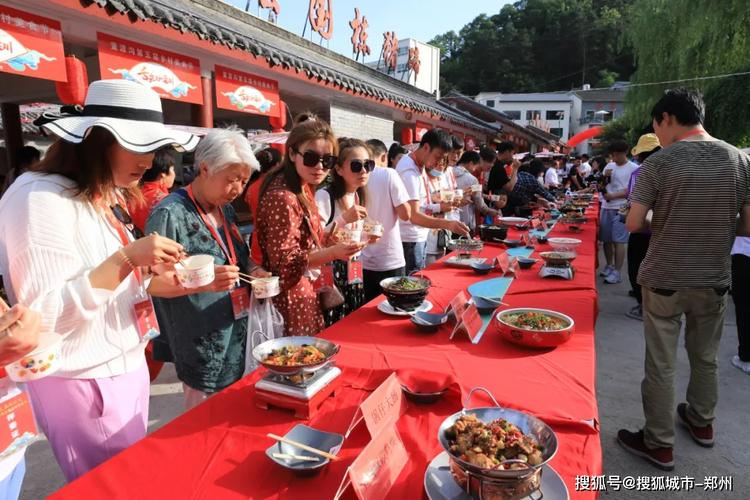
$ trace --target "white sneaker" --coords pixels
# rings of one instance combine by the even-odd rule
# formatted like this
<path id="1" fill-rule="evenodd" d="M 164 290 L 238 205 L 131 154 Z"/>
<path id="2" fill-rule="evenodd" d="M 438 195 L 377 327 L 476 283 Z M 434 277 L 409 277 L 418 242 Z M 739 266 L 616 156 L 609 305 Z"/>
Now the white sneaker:
<path id="1" fill-rule="evenodd" d="M 621 275 L 619 271 L 613 269 L 610 274 L 607 275 L 604 279 L 605 283 L 611 284 L 615 284 L 623 282 L 622 281 Z"/>
<path id="2" fill-rule="evenodd" d="M 615 270 L 613 266 L 609 265 L 606 265 L 605 267 L 599 274 L 600 277 L 604 277 L 609 276 L 610 273 Z"/>
<path id="3" fill-rule="evenodd" d="M 740 359 L 738 355 L 734 355 L 732 359 L 732 365 L 736 367 L 745 373 L 750 375 L 750 362 L 744 362 Z"/>

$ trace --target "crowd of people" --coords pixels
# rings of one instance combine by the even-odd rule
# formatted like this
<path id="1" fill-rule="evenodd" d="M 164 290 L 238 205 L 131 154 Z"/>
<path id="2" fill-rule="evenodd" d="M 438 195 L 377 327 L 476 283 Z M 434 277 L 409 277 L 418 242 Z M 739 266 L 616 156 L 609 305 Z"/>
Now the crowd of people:
<path id="1" fill-rule="evenodd" d="M 576 191 L 601 193 L 600 235 L 606 262 L 601 274 L 607 283 L 619 283 L 625 259 L 637 304 L 628 314 L 645 322 L 646 374 L 642 387 L 646 424 L 640 433 L 620 432 L 622 445 L 663 468 L 671 468 L 674 363 L 682 313 L 687 317 L 687 347 L 692 370 L 686 403 L 676 409 L 698 443 L 710 446 L 716 398 L 716 359 L 729 286 L 734 288 L 740 344 L 734 365 L 750 374 L 748 269 L 750 264 L 750 159 L 737 149 L 710 136 L 702 127 L 704 107 L 697 93 L 671 90 L 653 109 L 653 133 L 643 135 L 632 150 L 624 143 L 610 144 L 610 158 L 560 155 L 519 156 L 511 142 L 467 151 L 463 140 L 440 129 L 430 129 L 410 151 L 402 145 L 337 137 L 327 122 L 307 112 L 297 117 L 281 154 L 271 147 L 256 153 L 239 129 L 213 129 L 203 138 L 163 127 L 159 96 L 139 84 L 122 80 L 92 82 L 82 114 L 62 117 L 43 126 L 59 138 L 44 155 L 11 183 L 0 201 L 0 267 L 12 308 L 0 304 L 0 360 L 3 366 L 34 349 L 39 329 L 62 335 L 62 366 L 55 374 L 26 385 L 38 421 L 68 482 L 146 436 L 149 386 L 164 362 L 172 362 L 183 385 L 185 409 L 190 409 L 241 378 L 245 369 L 248 317 L 241 305 L 250 293 L 239 277 L 279 277 L 280 292 L 272 301 L 284 320 L 284 335 L 314 335 L 379 295 L 381 279 L 415 273 L 445 254 L 450 239 L 475 235 L 480 225 L 503 215 L 528 216 L 534 206 L 556 208 L 556 199 Z M 204 287 L 184 288 L 176 269 L 190 254 L 213 256 L 215 280 Z M 175 161 L 170 149 L 194 151 L 196 177 L 188 186 L 174 189 Z M 240 234 L 232 202 L 243 197 L 255 223 L 249 246 Z M 161 334 L 152 341 L 134 311 L 144 309 L 156 316 Z M 368 224 L 380 224 L 382 232 L 351 240 Z M 696 238 L 695 226 L 706 233 Z M 23 452 L 12 459 L 22 464 Z"/>

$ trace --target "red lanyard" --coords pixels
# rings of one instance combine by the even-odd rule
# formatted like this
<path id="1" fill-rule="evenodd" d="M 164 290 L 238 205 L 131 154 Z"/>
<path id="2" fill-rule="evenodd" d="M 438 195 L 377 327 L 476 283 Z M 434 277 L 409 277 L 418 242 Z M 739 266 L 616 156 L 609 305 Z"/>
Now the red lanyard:
<path id="1" fill-rule="evenodd" d="M 697 135 L 699 135 L 704 133 L 706 132 L 702 129 L 693 129 L 680 136 L 676 138 L 674 142 L 678 142 L 690 137 Z"/>
<path id="2" fill-rule="evenodd" d="M 446 170 L 451 169 L 446 173 L 448 173 L 448 177 L 451 185 L 451 187 L 453 190 L 457 189 L 457 182 L 455 176 L 453 167 L 447 167 Z"/>
<path id="3" fill-rule="evenodd" d="M 430 187 L 426 175 L 427 174 L 423 171 L 420 175 L 425 189 L 427 198 L 427 202 L 428 204 L 432 204 Z"/>
<path id="4" fill-rule="evenodd" d="M 195 199 L 191 184 L 186 190 L 189 197 L 195 206 L 202 220 L 209 231 L 226 256 L 231 265 L 236 265 L 237 261 L 234 244 L 229 231 L 228 224 L 224 216 L 223 210 L 220 208 L 221 216 L 221 221 L 223 226 L 226 239 L 226 246 L 225 246 L 215 228 L 202 208 Z"/>

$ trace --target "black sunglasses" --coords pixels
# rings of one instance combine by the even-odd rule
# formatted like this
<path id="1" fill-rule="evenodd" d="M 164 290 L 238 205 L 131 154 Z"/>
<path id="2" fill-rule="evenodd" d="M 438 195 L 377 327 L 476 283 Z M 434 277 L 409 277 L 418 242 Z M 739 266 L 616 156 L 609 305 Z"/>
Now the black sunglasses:
<path id="1" fill-rule="evenodd" d="M 111 207 L 113 213 L 116 219 L 126 227 L 131 233 L 135 239 L 143 238 L 144 234 L 139 228 L 135 226 L 129 213 L 121 205 L 117 204 Z"/>
<path id="2" fill-rule="evenodd" d="M 350 160 L 350 168 L 353 173 L 357 173 L 361 172 L 363 168 L 369 173 L 373 171 L 375 167 L 375 163 L 374 160 Z"/>
<path id="3" fill-rule="evenodd" d="M 320 164 L 326 170 L 330 170 L 337 164 L 338 158 L 337 156 L 328 154 L 322 156 L 313 151 L 306 151 L 303 153 L 296 151 L 297 154 L 301 154 L 303 158 L 303 164 L 308 167 L 313 168 Z"/>

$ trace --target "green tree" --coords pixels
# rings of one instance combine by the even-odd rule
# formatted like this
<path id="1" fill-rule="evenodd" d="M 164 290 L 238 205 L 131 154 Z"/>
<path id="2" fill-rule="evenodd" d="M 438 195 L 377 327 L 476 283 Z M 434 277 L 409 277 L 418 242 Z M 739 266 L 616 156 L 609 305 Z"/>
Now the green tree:
<path id="1" fill-rule="evenodd" d="M 707 111 L 706 124 L 712 134 L 734 144 L 745 146 L 750 142 L 750 115 L 739 110 L 750 100 L 750 76 L 741 76 L 652 85 L 657 82 L 707 77 L 750 70 L 750 4 L 745 0 L 636 0 L 628 12 L 630 27 L 628 31 L 638 67 L 632 78 L 633 83 L 646 85 L 633 87 L 627 94 L 625 121 L 634 131 L 649 119 L 650 109 L 665 89 L 680 86 L 701 90 L 705 96 Z"/>
<path id="2" fill-rule="evenodd" d="M 524 92 L 568 89 L 599 80 L 598 76 L 603 69 L 607 75 L 616 74 L 627 78 L 633 70 L 633 57 L 623 35 L 627 27 L 624 19 L 626 8 L 633 0 L 524 0 L 503 6 L 496 15 L 479 15 L 456 34 L 452 31 L 437 37 L 430 42 L 442 49 L 441 75 L 446 85 L 470 95 L 483 91 Z"/>

